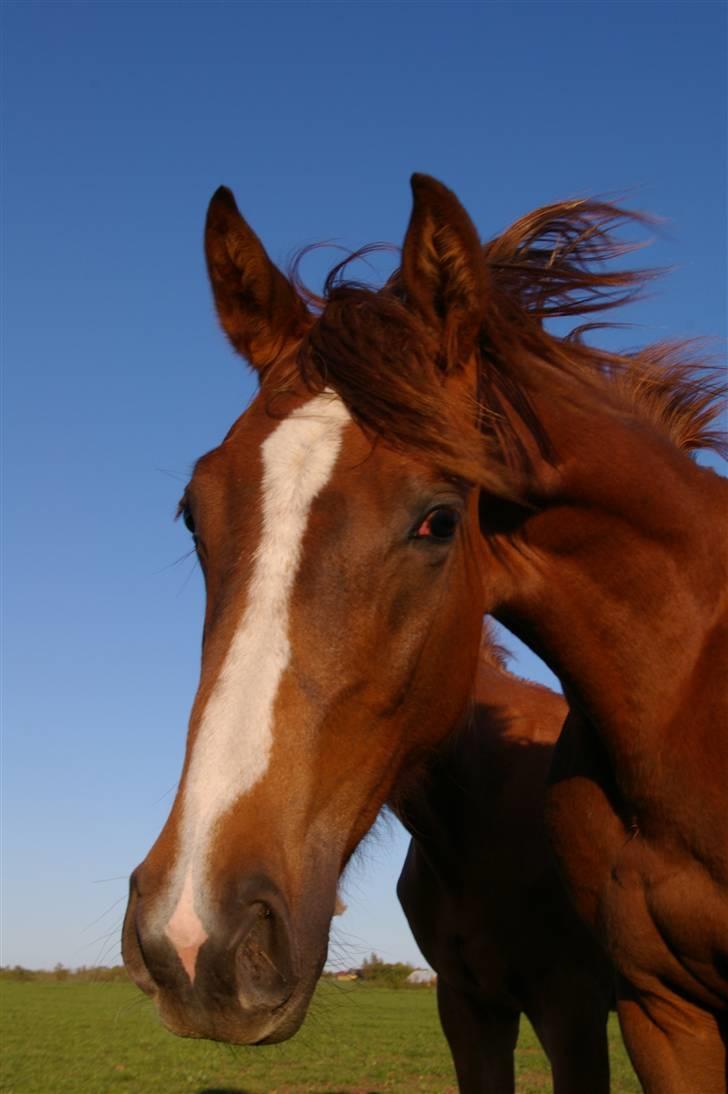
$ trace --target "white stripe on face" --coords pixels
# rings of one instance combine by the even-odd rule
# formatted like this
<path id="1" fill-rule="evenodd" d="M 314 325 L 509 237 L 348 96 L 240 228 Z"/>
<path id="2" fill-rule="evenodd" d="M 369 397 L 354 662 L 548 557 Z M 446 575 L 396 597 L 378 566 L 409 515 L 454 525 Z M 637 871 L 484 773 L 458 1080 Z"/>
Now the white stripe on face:
<path id="1" fill-rule="evenodd" d="M 291 657 L 288 630 L 289 600 L 300 561 L 301 545 L 313 500 L 328 481 L 339 452 L 344 427 L 350 419 L 341 400 L 331 392 L 324 392 L 291 413 L 263 442 L 262 531 L 247 595 L 247 604 L 201 718 L 184 787 L 178 856 L 169 896 L 177 902 L 164 928 L 192 981 L 197 952 L 208 936 L 197 912 L 204 910 L 207 856 L 212 832 L 219 818 L 264 776 L 269 762 L 273 736 L 273 712 L 280 681 Z"/>

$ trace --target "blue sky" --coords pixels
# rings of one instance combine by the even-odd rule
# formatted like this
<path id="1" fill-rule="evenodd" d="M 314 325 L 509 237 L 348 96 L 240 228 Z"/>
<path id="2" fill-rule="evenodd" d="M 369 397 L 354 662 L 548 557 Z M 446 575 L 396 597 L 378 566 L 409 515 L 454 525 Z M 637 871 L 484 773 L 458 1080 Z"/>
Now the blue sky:
<path id="1" fill-rule="evenodd" d="M 623 336 L 626 343 L 669 335 L 726 335 L 726 147 L 725 6 L 718 3 L 363 3 L 47 3 L 10 1 L 3 6 L 5 133 L 3 140 L 4 580 L 4 902 L 2 963 L 38 966 L 115 962 L 126 877 L 160 831 L 180 768 L 187 717 L 197 678 L 203 587 L 188 552 L 186 532 L 171 519 L 193 459 L 217 443 L 252 394 L 252 379 L 221 337 L 214 320 L 202 257 L 201 231 L 207 200 L 221 182 L 234 188 L 241 209 L 279 262 L 302 244 L 328 238 L 353 247 L 372 240 L 401 241 L 409 210 L 408 177 L 413 170 L 433 172 L 457 191 L 486 237 L 537 205 L 571 195 L 628 192 L 633 204 L 667 218 L 648 262 L 675 266 L 671 276 L 628 316 L 642 328 Z M 349 965 L 374 948 L 390 959 L 417 959 L 393 892 L 406 841 L 393 824 L 370 839 L 347 879 L 349 910 L 337 926 L 333 956 Z M 316 254 L 304 269 L 315 284 L 330 258 Z M 524 654 L 521 670 L 545 680 L 545 670 Z"/>

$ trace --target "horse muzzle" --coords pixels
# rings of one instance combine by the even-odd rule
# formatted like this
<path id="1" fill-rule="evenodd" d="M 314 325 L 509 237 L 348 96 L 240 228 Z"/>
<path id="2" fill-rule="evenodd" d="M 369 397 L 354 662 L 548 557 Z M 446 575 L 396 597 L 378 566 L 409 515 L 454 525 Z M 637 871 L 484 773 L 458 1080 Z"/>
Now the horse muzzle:
<path id="1" fill-rule="evenodd" d="M 329 915 L 317 944 L 307 929 L 308 946 L 296 945 L 287 903 L 276 884 L 260 874 L 237 882 L 227 900 L 215 903 L 215 918 L 195 945 L 184 946 L 171 933 L 155 924 L 154 903 L 145 897 L 141 867 L 130 879 L 130 894 L 122 935 L 123 958 L 131 979 L 154 1000 L 164 1024 L 174 1034 L 242 1044 L 270 1043 L 288 1038 L 299 1028 L 326 956 Z"/>

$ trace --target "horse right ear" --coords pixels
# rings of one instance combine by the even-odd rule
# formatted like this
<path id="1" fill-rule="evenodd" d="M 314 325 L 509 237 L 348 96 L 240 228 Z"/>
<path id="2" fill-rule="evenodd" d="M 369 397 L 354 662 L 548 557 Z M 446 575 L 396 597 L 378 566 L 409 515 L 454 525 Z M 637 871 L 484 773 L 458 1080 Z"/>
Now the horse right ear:
<path id="1" fill-rule="evenodd" d="M 402 251 L 401 282 L 410 305 L 432 326 L 441 328 L 453 361 L 461 360 L 472 351 L 484 316 L 488 294 L 488 277 L 478 234 L 469 216 L 455 195 L 439 181 L 427 175 L 416 174 L 411 177 L 413 208 Z"/>
<path id="2" fill-rule="evenodd" d="M 239 212 L 233 194 L 225 187 L 220 187 L 212 197 L 208 210 L 205 229 L 205 251 L 209 276 L 216 308 L 222 327 L 234 347 L 258 370 L 263 369 L 302 338 L 312 321 L 309 311 L 291 283 L 271 261 L 260 241 Z"/>

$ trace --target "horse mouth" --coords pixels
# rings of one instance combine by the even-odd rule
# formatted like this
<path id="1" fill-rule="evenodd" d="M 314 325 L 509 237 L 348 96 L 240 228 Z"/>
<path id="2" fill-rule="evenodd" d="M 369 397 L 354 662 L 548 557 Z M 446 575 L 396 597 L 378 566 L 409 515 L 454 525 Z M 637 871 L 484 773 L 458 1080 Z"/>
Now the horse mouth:
<path id="1" fill-rule="evenodd" d="M 285 1041 L 294 1035 L 302 1024 L 306 1015 L 311 994 L 303 990 L 270 1011 L 253 1014 L 234 1005 L 212 1009 L 208 1006 L 184 1006 L 175 998 L 162 991 L 158 991 L 153 998 L 162 1023 L 168 1032 L 184 1038 L 201 1039 L 244 1046 L 268 1045 Z"/>

